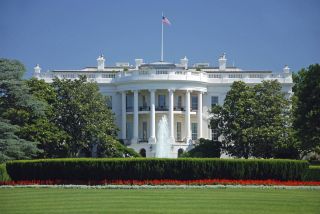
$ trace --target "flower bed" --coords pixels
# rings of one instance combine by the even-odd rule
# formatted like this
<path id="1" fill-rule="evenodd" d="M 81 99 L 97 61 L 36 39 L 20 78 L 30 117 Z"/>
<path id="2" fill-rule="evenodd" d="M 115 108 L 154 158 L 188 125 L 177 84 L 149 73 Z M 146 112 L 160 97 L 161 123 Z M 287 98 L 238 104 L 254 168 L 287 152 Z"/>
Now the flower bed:
<path id="1" fill-rule="evenodd" d="M 82 180 L 34 180 L 8 181 L 0 182 L 0 185 L 45 185 L 66 185 L 70 184 L 79 185 L 149 185 L 153 186 L 160 185 L 245 185 L 243 186 L 250 185 L 254 185 L 277 186 L 320 186 L 320 181 L 290 181 L 268 180 L 240 180 L 218 179 L 211 179 L 189 180 L 177 180 L 163 179 L 159 180 L 155 179 L 156 180 L 97 180 L 90 180 L 86 181 Z"/>

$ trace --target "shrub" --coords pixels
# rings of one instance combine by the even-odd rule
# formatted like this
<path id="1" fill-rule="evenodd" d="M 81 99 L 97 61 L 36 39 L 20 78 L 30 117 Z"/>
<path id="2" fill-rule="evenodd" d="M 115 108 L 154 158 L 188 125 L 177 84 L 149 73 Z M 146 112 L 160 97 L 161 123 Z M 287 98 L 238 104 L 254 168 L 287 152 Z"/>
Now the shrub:
<path id="1" fill-rule="evenodd" d="M 198 145 L 194 146 L 196 147 L 187 152 L 182 155 L 184 157 L 188 157 L 207 158 L 212 158 L 216 157 L 218 158 L 220 157 L 221 147 L 221 142 L 217 141 L 208 140 L 208 139 L 201 138 Z"/>
<path id="2" fill-rule="evenodd" d="M 9 181 L 11 180 L 8 174 L 7 175 L 6 164 L 0 164 L 0 181 Z"/>
<path id="3" fill-rule="evenodd" d="M 46 180 L 50 179 L 73 180 L 133 180 L 168 179 L 190 180 L 197 179 L 252 179 L 301 180 L 308 166 L 307 161 L 287 160 L 264 160 L 252 159 L 248 160 L 242 159 L 185 158 L 177 159 L 159 159 L 153 158 L 149 159 L 141 158 L 113 158 L 105 159 L 81 158 L 79 159 L 50 159 L 11 161 L 7 163 L 7 170 L 10 176 L 14 180 Z"/>

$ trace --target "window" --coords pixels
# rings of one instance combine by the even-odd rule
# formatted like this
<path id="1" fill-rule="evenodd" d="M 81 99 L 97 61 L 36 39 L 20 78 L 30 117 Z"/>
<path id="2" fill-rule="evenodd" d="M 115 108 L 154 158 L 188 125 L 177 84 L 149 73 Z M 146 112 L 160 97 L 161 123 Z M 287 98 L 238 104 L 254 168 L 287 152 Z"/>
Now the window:
<path id="1" fill-rule="evenodd" d="M 211 96 L 211 104 L 212 108 L 214 105 L 218 105 L 218 96 Z"/>
<path id="2" fill-rule="evenodd" d="M 132 95 L 127 95 L 126 98 L 126 107 L 127 111 L 133 111 L 133 95 L 131 94 Z"/>
<path id="3" fill-rule="evenodd" d="M 264 78 L 264 75 L 262 74 L 251 74 L 250 73 L 249 78 Z"/>
<path id="4" fill-rule="evenodd" d="M 166 105 L 166 101 L 165 103 L 166 99 L 165 101 L 166 96 L 164 95 L 158 95 L 158 106 L 162 108 L 164 108 Z"/>
<path id="5" fill-rule="evenodd" d="M 142 139 L 145 140 L 147 139 L 147 123 L 145 120 L 142 124 Z"/>
<path id="6" fill-rule="evenodd" d="M 212 129 L 212 133 L 211 131 L 212 136 L 212 140 L 214 141 L 218 141 L 218 136 L 219 138 L 218 133 L 216 129 Z"/>
<path id="7" fill-rule="evenodd" d="M 229 78 L 242 78 L 242 74 L 229 74 Z"/>
<path id="8" fill-rule="evenodd" d="M 144 95 L 142 95 L 142 103 L 143 107 L 147 107 L 146 96 Z"/>
<path id="9" fill-rule="evenodd" d="M 191 99 L 192 102 L 191 103 L 192 110 L 197 110 L 198 108 L 198 97 L 196 96 L 192 96 Z"/>
<path id="10" fill-rule="evenodd" d="M 112 96 L 106 96 L 107 99 L 106 104 L 109 109 L 112 109 Z"/>
<path id="11" fill-rule="evenodd" d="M 95 74 L 87 74 L 87 76 L 86 74 L 87 78 L 95 78 Z"/>
<path id="12" fill-rule="evenodd" d="M 190 125 L 192 125 L 191 129 L 192 127 L 192 140 L 196 140 L 197 138 L 197 123 L 193 123 Z"/>
<path id="13" fill-rule="evenodd" d="M 133 133 L 133 126 L 132 122 L 128 122 L 126 125 L 126 131 L 127 131 L 126 135 L 126 139 L 132 139 Z"/>
<path id="14" fill-rule="evenodd" d="M 181 141 L 181 122 L 177 122 L 177 128 L 176 126 L 177 130 L 176 129 L 177 133 L 177 135 L 176 138 L 177 136 L 177 141 Z"/>
<path id="15" fill-rule="evenodd" d="M 102 78 L 115 78 L 115 74 L 111 73 L 107 73 L 109 74 L 102 74 Z"/>
<path id="16" fill-rule="evenodd" d="M 178 108 L 181 108 L 182 106 L 182 97 L 180 96 L 178 96 L 178 100 L 177 104 Z"/>

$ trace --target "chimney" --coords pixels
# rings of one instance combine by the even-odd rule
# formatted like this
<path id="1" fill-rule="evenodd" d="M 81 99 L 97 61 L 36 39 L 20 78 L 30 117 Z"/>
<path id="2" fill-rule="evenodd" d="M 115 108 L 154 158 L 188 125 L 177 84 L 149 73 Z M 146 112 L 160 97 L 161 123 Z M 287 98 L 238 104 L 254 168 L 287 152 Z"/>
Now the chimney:
<path id="1" fill-rule="evenodd" d="M 186 56 L 182 59 L 180 59 L 180 63 L 184 68 L 186 71 L 188 68 L 188 60 Z"/>
<path id="2" fill-rule="evenodd" d="M 34 68 L 34 76 L 37 77 L 40 75 L 41 71 L 41 68 L 38 63 Z"/>
<path id="3" fill-rule="evenodd" d="M 105 59 L 103 55 L 100 55 L 97 59 L 98 66 L 97 67 L 98 70 L 103 70 L 105 66 Z"/>
<path id="4" fill-rule="evenodd" d="M 227 59 L 226 58 L 226 54 L 224 53 L 219 59 L 219 70 L 226 70 L 226 65 Z"/>
<path id="5" fill-rule="evenodd" d="M 289 72 L 290 74 L 290 67 L 289 69 L 288 65 L 285 65 L 284 69 L 283 67 L 283 72 L 288 74 Z"/>
<path id="6" fill-rule="evenodd" d="M 135 67 L 136 65 L 136 69 L 138 69 L 140 65 L 144 64 L 143 63 L 143 59 L 135 59 L 135 65 L 136 63 Z"/>

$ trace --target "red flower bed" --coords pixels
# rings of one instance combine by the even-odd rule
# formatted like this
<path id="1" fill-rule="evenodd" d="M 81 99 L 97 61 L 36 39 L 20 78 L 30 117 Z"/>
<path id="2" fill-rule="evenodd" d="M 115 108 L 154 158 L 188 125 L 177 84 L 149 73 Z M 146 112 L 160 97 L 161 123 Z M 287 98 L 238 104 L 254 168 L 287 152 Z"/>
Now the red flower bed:
<path id="1" fill-rule="evenodd" d="M 219 185 L 217 184 L 224 185 L 263 185 L 270 186 L 274 185 L 293 186 L 320 186 L 320 181 L 289 181 L 267 180 L 239 180 L 217 179 L 212 179 L 190 180 L 174 180 L 165 179 L 161 180 L 97 180 L 91 180 L 87 181 L 81 180 L 38 180 L 16 181 L 10 181 L 0 182 L 0 185 L 61 185 L 65 184 L 84 185 L 129 185 Z"/>

